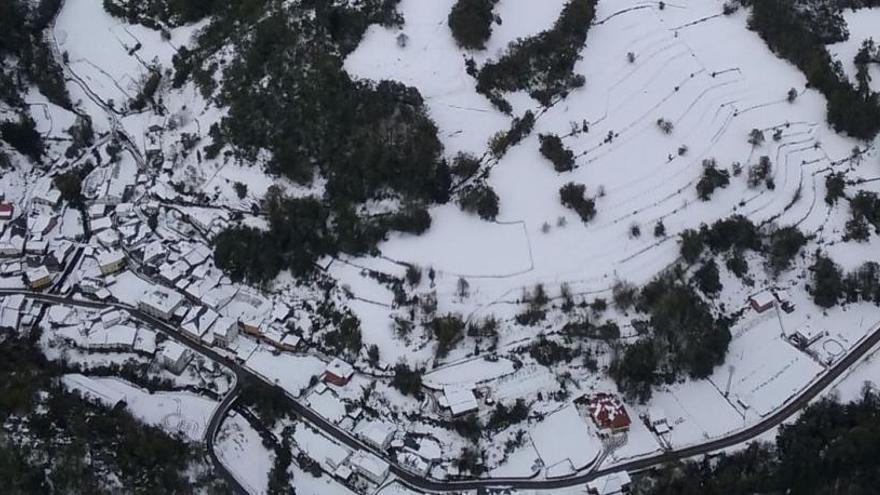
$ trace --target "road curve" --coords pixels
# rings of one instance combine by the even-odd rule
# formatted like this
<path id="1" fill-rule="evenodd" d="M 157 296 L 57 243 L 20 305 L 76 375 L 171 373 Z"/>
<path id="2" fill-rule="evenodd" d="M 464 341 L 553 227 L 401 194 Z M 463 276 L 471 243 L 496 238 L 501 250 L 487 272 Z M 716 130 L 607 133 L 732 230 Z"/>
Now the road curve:
<path id="1" fill-rule="evenodd" d="M 515 478 L 511 479 L 487 478 L 459 481 L 444 481 L 419 476 L 394 463 L 389 463 L 391 472 L 403 483 L 415 489 L 433 492 L 449 492 L 490 488 L 549 489 L 581 485 L 607 474 L 625 471 L 637 471 L 670 462 L 710 453 L 749 441 L 774 428 L 793 416 L 806 406 L 851 367 L 858 362 L 880 342 L 880 326 L 877 326 L 839 361 L 799 394 L 796 398 L 755 424 L 724 437 L 698 444 L 653 455 L 576 475 L 548 480 Z M 154 327 L 190 348 L 233 369 L 239 380 L 245 376 L 264 381 L 261 377 L 203 345 L 182 337 L 175 328 L 134 308 L 126 305 L 93 302 L 17 289 L 0 289 L 0 294 L 21 294 L 42 302 L 98 308 L 111 306 L 125 309 L 135 318 L 150 326 Z M 292 397 L 275 384 L 268 384 L 282 391 L 290 402 L 292 410 L 336 440 L 355 450 L 366 450 L 387 459 L 382 453 L 364 444 L 347 432 L 334 425 Z M 211 436 L 215 435 L 222 418 L 218 414 L 211 422 Z M 228 400 L 227 409 L 236 397 L 229 393 L 224 401 Z M 222 472 L 231 476 L 227 469 L 217 460 Z M 243 491 L 241 485 L 234 481 L 238 489 Z M 211 449 L 212 458 L 216 457 Z"/>
<path id="2" fill-rule="evenodd" d="M 226 481 L 229 486 L 237 493 L 242 494 L 246 494 L 247 490 L 231 472 L 226 467 L 216 453 L 214 446 L 214 442 L 218 432 L 219 428 L 241 391 L 240 378 L 237 371 L 235 381 L 232 388 L 227 393 L 213 413 L 206 428 L 205 439 L 207 451 L 212 461 Z"/>

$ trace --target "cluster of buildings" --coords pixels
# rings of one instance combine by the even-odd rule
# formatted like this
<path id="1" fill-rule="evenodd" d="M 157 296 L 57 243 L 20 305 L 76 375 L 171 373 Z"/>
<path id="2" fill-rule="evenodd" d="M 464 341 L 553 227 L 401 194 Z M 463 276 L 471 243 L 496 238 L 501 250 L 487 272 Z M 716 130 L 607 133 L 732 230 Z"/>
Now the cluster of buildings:
<path id="1" fill-rule="evenodd" d="M 60 305 L 49 306 L 47 320 L 56 335 L 74 347 L 94 352 L 133 352 L 151 356 L 156 352 L 156 333 L 152 330 L 138 326 L 129 317 L 128 313 L 119 309 L 107 308 L 101 311 L 88 311 Z"/>

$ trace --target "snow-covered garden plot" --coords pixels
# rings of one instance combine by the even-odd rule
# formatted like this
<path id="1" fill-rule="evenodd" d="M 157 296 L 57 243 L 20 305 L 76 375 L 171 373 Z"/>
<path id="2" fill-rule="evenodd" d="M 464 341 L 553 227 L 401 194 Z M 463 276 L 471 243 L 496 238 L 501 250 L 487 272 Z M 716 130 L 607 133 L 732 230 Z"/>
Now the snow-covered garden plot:
<path id="1" fill-rule="evenodd" d="M 198 25 L 187 26 L 169 31 L 170 39 L 164 39 L 159 31 L 121 22 L 107 14 L 100 0 L 79 0 L 65 3 L 57 17 L 53 34 L 59 50 L 66 53 L 76 81 L 81 81 L 89 90 L 98 94 L 105 102 L 113 100 L 120 106 L 137 95 L 140 88 L 152 68 L 159 66 L 166 68 L 171 67 L 171 59 L 178 47 L 187 43 Z M 83 88 L 76 83 L 68 86 L 76 100 Z M 84 103 L 89 99 L 83 97 Z"/>
<path id="2" fill-rule="evenodd" d="M 221 461 L 242 485 L 251 493 L 256 494 L 265 493 L 268 481 L 268 475 L 274 461 L 275 453 L 264 446 L 259 433 L 240 414 L 231 414 L 224 421 L 220 428 L 214 447 L 217 454 Z"/>
<path id="3" fill-rule="evenodd" d="M 300 356 L 287 353 L 276 355 L 265 346 L 261 346 L 252 353 L 245 363 L 245 367 L 271 383 L 276 384 L 295 397 L 300 396 L 303 390 L 307 388 L 313 376 L 320 376 L 326 366 L 324 362 L 313 356 Z"/>
<path id="4" fill-rule="evenodd" d="M 781 336 L 778 322 L 766 319 L 764 324 L 754 327 L 747 333 L 733 340 L 731 344 L 725 366 L 719 367 L 709 379 L 721 393 L 728 392 L 727 398 L 739 408 L 744 409 L 749 416 L 753 414 L 763 417 L 795 395 L 814 377 L 823 371 L 823 367 L 795 348 Z M 729 381 L 729 393 L 726 386 Z"/>
<path id="5" fill-rule="evenodd" d="M 94 381 L 120 394 L 124 395 L 127 409 L 136 417 L 148 424 L 157 426 L 171 434 L 181 434 L 193 441 L 202 441 L 209 420 L 219 402 L 188 392 L 160 392 L 152 393 L 116 378 L 93 378 Z"/>
<path id="6" fill-rule="evenodd" d="M 530 430 L 529 436 L 545 467 L 547 477 L 557 477 L 564 476 L 585 468 L 595 461 L 602 450 L 602 445 L 600 440 L 592 429 L 583 419 L 574 405 L 570 405 L 546 417 L 542 422 Z"/>
<path id="7" fill-rule="evenodd" d="M 481 358 L 474 358 L 459 363 L 455 363 L 436 369 L 425 375 L 423 380 L 426 385 L 437 389 L 451 385 L 468 385 L 472 386 L 480 382 L 489 381 L 514 372 L 513 364 L 510 360 L 502 358 L 497 360 L 491 361 Z"/>

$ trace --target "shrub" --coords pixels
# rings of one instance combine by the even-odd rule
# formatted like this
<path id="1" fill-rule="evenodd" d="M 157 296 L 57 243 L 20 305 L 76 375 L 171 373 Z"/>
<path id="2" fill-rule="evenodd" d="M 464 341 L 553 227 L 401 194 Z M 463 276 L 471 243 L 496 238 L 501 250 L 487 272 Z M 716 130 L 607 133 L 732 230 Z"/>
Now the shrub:
<path id="1" fill-rule="evenodd" d="M 795 226 L 789 226 L 773 230 L 769 236 L 769 263 L 774 273 L 777 274 L 789 268 L 794 258 L 802 247 L 806 245 L 807 239 Z"/>
<path id="2" fill-rule="evenodd" d="M 433 334 L 438 344 L 436 354 L 439 358 L 446 356 L 453 346 L 464 334 L 465 324 L 459 315 L 453 314 L 448 314 L 443 316 L 434 318 L 430 325 Z"/>
<path id="3" fill-rule="evenodd" d="M 395 388 L 405 395 L 411 396 L 419 400 L 423 399 L 422 384 L 422 377 L 425 370 L 419 369 L 412 369 L 405 363 L 398 363 L 394 368 L 394 376 L 392 377 L 391 386 Z"/>
<path id="4" fill-rule="evenodd" d="M 692 264 L 698 260 L 704 249 L 704 244 L 699 232 L 692 229 L 688 229 L 680 234 L 680 254 L 687 263 Z"/>
<path id="5" fill-rule="evenodd" d="M 814 302 L 819 306 L 823 308 L 829 308 L 835 306 L 838 302 L 843 294 L 843 286 L 842 273 L 840 268 L 832 259 L 817 251 L 814 263 L 810 268 L 812 275 L 812 294 Z"/>
<path id="6" fill-rule="evenodd" d="M 561 204 L 575 211 L 584 223 L 588 222 L 596 215 L 595 200 L 585 197 L 585 185 L 570 182 L 561 187 L 559 191 Z"/>
<path id="7" fill-rule="evenodd" d="M 473 213 L 477 213 L 479 217 L 485 220 L 493 220 L 497 217 L 499 210 L 499 199 L 497 195 L 490 186 L 483 184 L 477 184 L 479 185 L 469 186 L 463 190 L 459 197 L 459 204 L 463 211 Z"/>
<path id="8" fill-rule="evenodd" d="M 717 264 L 714 260 L 710 259 L 702 265 L 699 269 L 694 272 L 693 279 L 696 283 L 697 287 L 704 293 L 708 295 L 714 295 L 720 292 L 723 287 L 721 283 Z"/>
<path id="9" fill-rule="evenodd" d="M 42 137 L 36 129 L 36 123 L 29 115 L 23 114 L 19 118 L 18 122 L 12 121 L 8 121 L 0 123 L 0 137 L 16 150 L 36 162 L 40 162 L 44 151 L 44 145 Z"/>
<path id="10" fill-rule="evenodd" d="M 558 172 L 564 172 L 572 170 L 574 166 L 574 155 L 572 151 L 564 147 L 562 141 L 557 135 L 551 134 L 539 134 L 540 147 L 540 151 L 542 155 L 553 163 L 554 169 Z"/>
<path id="11" fill-rule="evenodd" d="M 845 197 L 845 189 L 846 185 L 845 176 L 841 171 L 836 173 L 832 172 L 825 176 L 825 184 L 826 188 L 825 201 L 829 206 L 833 206 L 839 198 Z"/>
<path id="12" fill-rule="evenodd" d="M 768 156 L 761 156 L 757 164 L 750 165 L 748 172 L 748 179 L 747 183 L 749 187 L 753 188 L 758 186 L 763 181 L 767 180 L 772 168 L 772 164 Z"/>
<path id="13" fill-rule="evenodd" d="M 697 193 L 699 198 L 704 201 L 708 201 L 715 190 L 715 189 L 727 187 L 729 183 L 729 172 L 725 170 L 718 170 L 714 159 L 710 159 L 703 162 L 703 174 L 696 186 Z"/>
<path id="14" fill-rule="evenodd" d="M 468 153 L 460 152 L 453 158 L 453 164 L 450 168 L 450 172 L 454 175 L 461 178 L 467 178 L 472 176 L 479 171 L 481 164 L 480 160 L 473 155 Z"/>

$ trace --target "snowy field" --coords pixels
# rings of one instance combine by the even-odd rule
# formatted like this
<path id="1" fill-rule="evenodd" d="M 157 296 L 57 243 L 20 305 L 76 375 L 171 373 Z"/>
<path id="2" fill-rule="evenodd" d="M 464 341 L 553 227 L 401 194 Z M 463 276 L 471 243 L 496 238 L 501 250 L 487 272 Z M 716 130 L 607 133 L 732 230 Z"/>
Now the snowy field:
<path id="1" fill-rule="evenodd" d="M 245 363 L 246 368 L 269 381 L 278 385 L 293 396 L 297 397 L 307 388 L 312 377 L 321 375 L 327 364 L 313 356 L 299 356 L 288 354 L 275 355 L 265 347 L 261 346 L 254 351 Z"/>
<path id="2" fill-rule="evenodd" d="M 222 462 L 233 474 L 240 483 L 252 494 L 262 494 L 266 493 L 269 472 L 273 464 L 275 454 L 263 446 L 262 440 L 259 434 L 241 415 L 235 414 L 227 417 L 220 428 L 215 444 L 215 451 Z"/>
<path id="3" fill-rule="evenodd" d="M 855 81 L 856 67 L 853 60 L 865 40 L 871 38 L 876 42 L 880 42 L 880 9 L 872 8 L 852 10 L 844 10 L 843 14 L 850 36 L 846 41 L 829 45 L 828 49 L 836 60 L 840 61 L 851 81 Z M 871 86 L 874 91 L 880 90 L 880 66 L 876 64 L 869 64 L 868 69 L 872 81 Z"/>
<path id="4" fill-rule="evenodd" d="M 820 247 L 849 270 L 867 260 L 879 261 L 875 243 L 841 243 L 846 207 L 828 208 L 824 201 L 826 172 L 846 169 L 854 142 L 833 132 L 825 122 L 825 100 L 796 68 L 774 56 L 746 25 L 746 11 L 721 17 L 721 0 L 684 0 L 663 10 L 639 0 L 602 1 L 574 72 L 586 77 L 586 85 L 547 109 L 522 93 L 508 95 L 517 116 L 530 109 L 538 116 L 534 132 L 495 164 L 485 153 L 489 139 L 511 122 L 474 89 L 474 79 L 465 72 L 466 56 L 481 64 L 499 58 L 510 41 L 538 33 L 555 23 L 565 0 L 499 0 L 494 11 L 501 19 L 483 52 L 458 49 L 445 22 L 454 0 L 401 0 L 399 8 L 406 22 L 401 28 L 369 27 L 360 46 L 347 57 L 344 68 L 355 78 L 394 79 L 419 89 L 438 128 L 447 159 L 464 150 L 485 159 L 491 170 L 488 182 L 500 196 L 500 214 L 494 223 L 464 213 L 453 203 L 431 207 L 432 226 L 423 236 L 393 234 L 379 246 L 382 255 L 333 260 L 328 269 L 362 323 L 364 345 L 377 344 L 382 364 L 407 363 L 428 368 L 423 383 L 433 391 L 451 385 L 480 389 L 480 419 L 486 421 L 494 404 L 526 399 L 533 417 L 496 435 L 498 444 L 484 445 L 492 476 L 557 476 L 658 452 L 665 445 L 682 448 L 752 425 L 793 397 L 874 327 L 873 306 L 859 305 L 819 312 L 804 290 L 809 253 Z M 786 287 L 798 309 L 792 314 L 745 315 L 734 327 L 727 359 L 707 380 L 689 380 L 658 388 L 649 404 L 625 404 L 633 423 L 625 443 L 606 453 L 590 422 L 581 418 L 570 400 L 597 390 L 614 390 L 613 381 L 577 361 L 552 367 L 537 365 L 523 349 L 540 334 L 554 336 L 567 320 L 554 313 L 539 328 L 514 324 L 525 291 L 542 283 L 551 298 L 559 297 L 564 283 L 576 297 L 610 299 L 610 287 L 620 279 L 642 285 L 679 258 L 678 233 L 735 213 L 758 222 L 792 225 L 816 236 L 792 271 L 775 279 L 764 272 L 761 259 L 748 259 L 756 283 L 749 287 L 723 272 L 724 290 L 713 303 L 732 309 L 743 307 L 749 294 L 764 286 Z M 70 58 L 70 93 L 94 118 L 98 133 L 119 126 L 145 151 L 150 146 L 147 128 L 173 122 L 176 128 L 160 137 L 164 151 L 175 150 L 182 133 L 202 134 L 224 114 L 190 85 L 171 91 L 163 87 L 167 116 L 143 112 L 118 118 L 86 97 L 92 91 L 107 107 L 125 105 L 154 68 L 169 69 L 175 49 L 189 42 L 202 23 L 172 30 L 168 41 L 151 29 L 122 23 L 104 12 L 99 0 L 67 0 L 54 24 L 52 42 Z M 282 353 L 240 337 L 237 349 L 247 368 L 303 400 L 324 417 L 341 424 L 352 406 L 372 384 L 368 407 L 398 419 L 405 432 L 431 437 L 451 462 L 467 443 L 436 420 L 448 418 L 433 394 L 421 403 L 390 388 L 388 381 L 358 372 L 347 387 L 305 394 L 312 379 L 322 374 L 326 360 L 307 353 Z M 396 336 L 392 318 L 403 315 L 387 287 L 366 275 L 368 269 L 403 277 L 406 263 L 436 270 L 436 280 L 423 280 L 413 294 L 438 296 L 438 313 L 457 312 L 469 321 L 493 315 L 499 320 L 498 353 L 487 361 L 469 336 L 439 360 L 430 334 L 419 327 L 406 340 Z M 145 192 L 173 198 L 173 183 L 184 183 L 237 213 L 249 211 L 274 183 L 298 193 L 306 190 L 234 160 L 175 161 Z M 129 409 L 144 421 L 199 441 L 216 402 L 186 393 L 150 394 L 119 380 L 101 379 L 101 385 L 129 399 Z M 259 434 L 239 415 L 225 421 L 216 445 L 221 458 L 254 493 L 263 493 L 274 454 L 263 447 Z M 776 189 L 749 188 L 744 177 L 732 177 L 729 187 L 715 191 L 710 202 L 699 201 L 694 190 L 706 158 L 729 170 L 735 161 L 747 166 L 763 155 L 771 158 Z M 880 9 L 845 12 L 851 40 L 828 47 L 850 76 L 855 73 L 852 58 L 865 38 L 879 37 Z M 71 125 L 76 115 L 55 107 L 35 92 L 29 96 L 41 135 L 52 138 Z M 347 449 L 306 428 L 296 428 L 295 445 L 331 470 L 328 460 L 348 456 Z M 587 224 L 559 203 L 559 187 L 572 181 L 586 184 L 588 196 L 596 198 L 597 216 Z M 539 133 L 556 133 L 576 156 L 575 170 L 559 174 L 539 152 Z M 48 186 L 24 170 L 0 175 L 0 186 L 14 202 L 26 202 L 35 191 Z M 135 305 L 154 285 L 125 270 L 108 289 L 120 302 Z M 348 493 L 329 476 L 315 478 L 293 466 L 298 494 Z M 877 377 L 876 357 L 854 369 L 835 389 L 844 398 L 854 398 L 863 382 Z M 267 297 L 254 306 L 235 298 L 223 312 L 268 318 L 277 299 Z M 824 330 L 823 338 L 802 351 L 784 337 L 784 331 L 805 325 Z M 672 432 L 656 438 L 639 420 L 654 406 L 665 411 Z M 73 353 L 75 360 L 91 366 L 126 361 L 127 353 Z M 231 218 L 226 209 L 173 207 L 204 223 Z M 505 458 L 500 451 L 520 427 L 528 440 Z M 628 316 L 611 309 L 602 317 L 617 318 L 627 338 L 634 335 Z M 876 179 L 876 168 L 851 169 L 849 179 Z M 766 132 L 767 142 L 753 146 L 746 141 L 752 128 Z M 305 341 L 313 330 L 307 313 L 297 310 Z M 265 218 L 247 214 L 242 223 L 265 229 Z M 674 123 L 670 135 L 657 129 L 659 117 Z M 0 286 L 21 287 L 21 277 L 3 277 Z M 236 181 L 249 186 L 243 200 L 233 192 Z M 395 484 L 380 490 L 383 495 L 408 493 Z M 572 124 L 588 123 L 590 132 L 571 133 Z M 651 235 L 658 220 L 666 226 L 666 236 Z M 461 277 L 469 283 L 468 295 L 457 294 Z M 865 162 L 876 163 L 877 150 L 867 148 Z M 859 185 L 860 189 L 880 191 L 880 181 Z M 402 49 L 395 40 L 402 31 L 410 40 Z M 785 100 L 790 87 L 800 94 L 792 104 Z M 880 71 L 875 63 L 870 69 L 877 89 Z M 126 153 L 125 166 L 134 173 L 134 158 Z M 294 286 L 293 280 L 280 280 L 276 286 Z"/>
<path id="5" fill-rule="evenodd" d="M 720 2 L 686 2 L 680 8 L 627 10 L 636 2 L 599 2 L 596 25 L 592 27 L 575 72 L 586 76 L 587 85 L 539 115 L 535 131 L 492 169 L 489 181 L 502 200 L 498 223 L 485 223 L 446 205 L 432 209 L 433 227 L 421 237 L 399 235 L 380 246 L 386 258 L 436 268 L 440 311 L 459 311 L 467 316 L 493 314 L 509 317 L 522 290 L 543 282 L 552 297 L 564 282 L 577 294 L 602 294 L 618 279 L 642 284 L 675 260 L 679 250 L 674 238 L 681 230 L 735 213 L 745 214 L 756 223 L 765 220 L 797 225 L 808 233 L 821 229 L 827 220 L 820 172 L 848 154 L 853 144 L 830 131 L 824 123 L 825 103 L 820 93 L 804 89 L 804 75 L 769 52 L 757 35 L 745 29 L 746 13 L 719 17 Z M 397 79 L 420 88 L 441 131 L 448 156 L 463 149 L 480 155 L 489 136 L 507 125 L 470 84 L 453 83 L 467 77 L 461 55 L 450 36 L 437 33 L 448 12 L 449 2 L 402 1 L 410 44 L 401 50 L 394 43 L 396 32 L 372 25 L 359 48 L 346 59 L 346 70 L 359 77 Z M 742 178 L 733 178 L 729 187 L 717 191 L 710 202 L 698 201 L 694 188 L 704 159 L 715 158 L 722 169 L 737 161 L 747 165 L 763 154 L 772 158 L 776 190 L 749 189 Z M 538 132 L 569 133 L 569 122 L 589 121 L 590 132 L 563 138 L 565 145 L 576 153 L 576 170 L 559 175 L 538 152 Z M 584 182 L 591 196 L 602 186 L 606 195 L 597 200 L 597 217 L 587 225 L 559 204 L 557 189 L 568 181 Z M 365 341 L 381 343 L 390 341 L 387 322 L 392 310 L 372 307 L 359 314 L 366 323 Z M 518 17 L 542 19 L 559 6 L 519 2 Z M 746 141 L 750 129 L 782 130 L 780 139 L 754 147 Z M 357 296 L 376 298 L 375 292 L 357 293 L 357 273 L 339 273 Z M 465 302 L 454 296 L 459 275 L 470 283 L 470 296 Z M 668 236 L 657 240 L 649 233 L 658 219 L 665 224 Z M 539 109 L 535 101 L 516 97 L 517 112 Z M 658 118 L 669 119 L 675 126 L 671 135 L 664 135 L 655 124 Z M 802 93 L 793 105 L 785 102 L 785 94 L 792 86 Z M 646 235 L 631 239 L 629 229 L 638 224 Z M 486 52 L 491 59 L 502 45 L 492 45 Z M 634 65 L 625 60 L 629 50 L 637 54 Z M 690 149 L 683 157 L 676 153 L 682 144 Z M 617 135 L 611 143 L 604 142 L 609 130 Z M 567 218 L 565 227 L 555 227 L 558 217 Z M 545 221 L 552 226 L 547 233 L 541 231 Z M 502 11 L 515 2 L 500 2 Z M 475 113 L 473 101 L 483 101 Z M 363 262 L 378 267 L 382 262 Z"/>
<path id="6" fill-rule="evenodd" d="M 161 428 L 171 435 L 181 435 L 193 442 L 202 442 L 208 422 L 219 402 L 188 392 L 159 392 L 153 393 L 117 378 L 107 378 L 95 377 L 88 380 L 104 395 L 124 398 L 126 409 L 134 416 L 145 423 Z"/>

